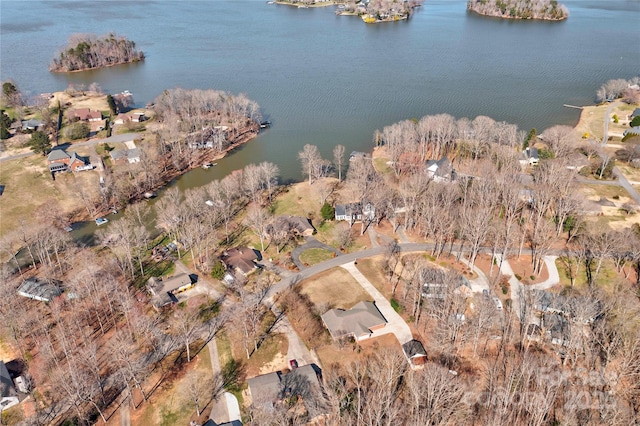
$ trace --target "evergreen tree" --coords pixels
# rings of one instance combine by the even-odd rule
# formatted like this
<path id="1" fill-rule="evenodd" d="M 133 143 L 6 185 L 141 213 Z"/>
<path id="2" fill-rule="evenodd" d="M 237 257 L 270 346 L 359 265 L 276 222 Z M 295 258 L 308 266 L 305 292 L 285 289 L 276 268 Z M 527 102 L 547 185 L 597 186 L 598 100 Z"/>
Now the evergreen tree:
<path id="1" fill-rule="evenodd" d="M 30 143 L 31 148 L 33 152 L 42 154 L 43 155 L 47 155 L 51 150 L 51 143 L 49 139 L 48 135 L 41 131 L 35 131 L 32 136 Z"/>
<path id="2" fill-rule="evenodd" d="M 9 132 L 9 129 L 12 121 L 10 117 L 2 110 L 1 112 L 0 125 L 0 139 L 5 140 L 3 139 L 7 139 L 11 136 Z"/>
<path id="3" fill-rule="evenodd" d="M 325 202 L 321 209 L 320 214 L 321 212 L 321 217 L 325 220 L 333 220 L 335 216 L 335 209 L 327 202 Z"/>

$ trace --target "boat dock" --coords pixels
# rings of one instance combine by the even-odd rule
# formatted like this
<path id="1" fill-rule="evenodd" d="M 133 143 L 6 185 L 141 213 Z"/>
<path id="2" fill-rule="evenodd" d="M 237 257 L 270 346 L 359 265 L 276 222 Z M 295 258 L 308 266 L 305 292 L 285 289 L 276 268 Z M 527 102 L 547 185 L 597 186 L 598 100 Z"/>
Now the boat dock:
<path id="1" fill-rule="evenodd" d="M 571 108 L 578 109 L 582 110 L 583 108 L 583 107 L 566 104 L 563 104 L 564 108 L 565 107 Z"/>

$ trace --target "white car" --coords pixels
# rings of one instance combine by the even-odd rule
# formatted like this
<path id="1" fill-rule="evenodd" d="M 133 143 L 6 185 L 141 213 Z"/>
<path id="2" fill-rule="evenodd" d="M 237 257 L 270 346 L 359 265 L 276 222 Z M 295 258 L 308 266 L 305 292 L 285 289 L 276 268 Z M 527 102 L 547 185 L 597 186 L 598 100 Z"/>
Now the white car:
<path id="1" fill-rule="evenodd" d="M 495 297 L 492 298 L 495 305 L 498 310 L 502 310 L 503 308 L 502 302 L 501 302 L 499 298 Z"/>

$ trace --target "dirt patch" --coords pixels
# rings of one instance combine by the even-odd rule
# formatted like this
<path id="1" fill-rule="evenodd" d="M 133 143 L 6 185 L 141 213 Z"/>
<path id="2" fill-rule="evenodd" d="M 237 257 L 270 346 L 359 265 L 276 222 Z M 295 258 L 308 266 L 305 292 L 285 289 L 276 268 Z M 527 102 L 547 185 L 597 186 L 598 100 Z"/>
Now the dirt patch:
<path id="1" fill-rule="evenodd" d="M 511 267 L 515 274 L 521 277 L 520 280 L 523 284 L 534 284 L 542 282 L 548 279 L 549 275 L 546 264 L 543 264 L 540 274 L 537 275 L 533 273 L 532 257 L 527 255 L 523 255 L 519 257 L 510 257 L 507 259 Z"/>
<path id="2" fill-rule="evenodd" d="M 374 338 L 364 340 L 360 342 L 348 343 L 341 344 L 337 342 L 333 344 L 320 347 L 315 350 L 321 363 L 326 368 L 334 364 L 347 365 L 352 362 L 359 361 L 372 356 L 381 349 L 386 348 L 394 348 L 398 350 L 402 350 L 401 346 L 396 337 L 392 333 Z"/>
<path id="3" fill-rule="evenodd" d="M 300 291 L 303 295 L 307 296 L 312 303 L 318 307 L 337 308 L 348 309 L 358 302 L 365 300 L 371 300 L 371 297 L 347 271 L 341 268 L 335 268 L 303 281 L 299 285 Z"/>

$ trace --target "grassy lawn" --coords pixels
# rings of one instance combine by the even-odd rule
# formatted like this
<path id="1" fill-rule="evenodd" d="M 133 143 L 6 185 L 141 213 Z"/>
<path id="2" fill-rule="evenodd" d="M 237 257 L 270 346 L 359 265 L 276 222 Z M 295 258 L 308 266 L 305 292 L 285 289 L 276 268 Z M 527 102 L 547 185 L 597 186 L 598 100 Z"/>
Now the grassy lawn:
<path id="1" fill-rule="evenodd" d="M 618 276 L 618 275 L 613 264 L 610 260 L 604 260 L 600 271 L 595 281 L 597 286 L 609 289 Z M 567 288 L 571 286 L 570 280 L 568 277 L 568 273 L 563 263 L 559 258 L 555 262 L 558 269 L 560 280 L 560 284 Z M 574 281 L 574 288 L 579 289 L 586 289 L 587 285 L 587 279 L 585 271 L 585 265 L 582 264 Z M 596 264 L 591 268 L 595 271 Z"/>
<path id="2" fill-rule="evenodd" d="M 392 170 L 387 163 L 389 160 L 388 158 L 380 157 L 376 158 L 374 158 L 373 163 L 374 167 L 378 173 L 383 174 L 387 174 L 392 173 Z"/>
<path id="3" fill-rule="evenodd" d="M 289 186 L 283 193 L 279 194 L 274 204 L 274 215 L 282 215 L 307 216 L 311 214 L 316 217 L 319 217 L 319 210 L 321 206 L 317 197 L 315 197 L 315 193 L 313 185 L 309 186 L 308 183 L 302 182 L 302 183 Z"/>
<path id="4" fill-rule="evenodd" d="M 387 275 L 384 271 L 384 260 L 382 256 L 376 256 L 371 258 L 359 259 L 356 266 L 361 273 L 373 284 L 375 288 L 379 291 L 388 299 L 391 297 L 391 290 L 388 285 Z"/>
<path id="5" fill-rule="evenodd" d="M 247 377 L 252 377 L 260 374 L 266 370 L 275 371 L 283 361 L 286 356 L 288 348 L 288 338 L 283 334 L 270 334 L 263 342 L 257 351 L 252 354 L 251 357 L 247 362 Z"/>
<path id="6" fill-rule="evenodd" d="M 635 181 L 640 182 L 640 169 L 637 169 L 629 166 L 625 166 L 619 165 L 618 167 L 625 177 L 630 181 Z"/>
<path id="7" fill-rule="evenodd" d="M 17 229 L 20 219 L 28 222 L 37 208 L 49 202 L 53 199 L 59 201 L 64 197 L 59 183 L 52 180 L 47 168 L 45 158 L 40 155 L 26 158 L 4 162 L 0 166 L 0 184 L 5 185 L 4 191 L 0 205 L 0 234 L 4 236 L 9 230 Z"/>
<path id="8" fill-rule="evenodd" d="M 331 308 L 340 308 L 347 309 L 353 306 L 357 302 L 365 300 L 371 300 L 371 297 L 347 271 L 341 268 L 335 268 L 303 281 L 300 285 L 300 292 L 308 297 L 313 304 L 317 306 L 325 305 Z"/>
<path id="9" fill-rule="evenodd" d="M 311 266 L 322 262 L 330 259 L 334 257 L 334 253 L 324 249 L 318 248 L 312 248 L 302 252 L 300 256 L 300 260 L 307 265 Z"/>
<path id="10" fill-rule="evenodd" d="M 584 185 L 584 188 L 586 188 L 589 195 L 596 195 L 607 198 L 612 199 L 615 197 L 629 197 L 629 195 L 624 188 L 616 185 Z"/>

